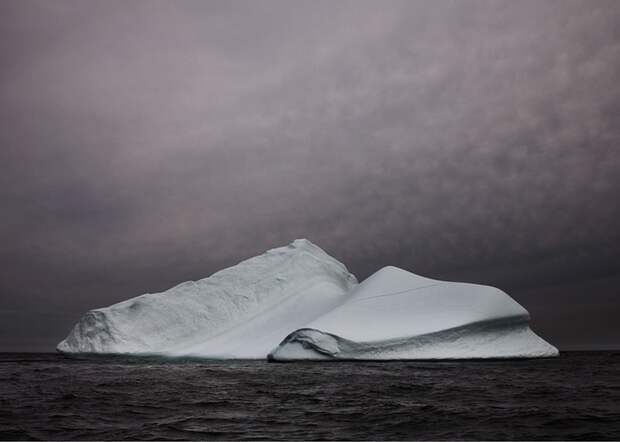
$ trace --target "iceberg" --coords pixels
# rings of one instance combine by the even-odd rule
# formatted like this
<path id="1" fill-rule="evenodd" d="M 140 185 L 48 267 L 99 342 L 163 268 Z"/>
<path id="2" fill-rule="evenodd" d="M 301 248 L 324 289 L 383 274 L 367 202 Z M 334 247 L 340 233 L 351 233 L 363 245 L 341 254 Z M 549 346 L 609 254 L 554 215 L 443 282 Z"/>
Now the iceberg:
<path id="1" fill-rule="evenodd" d="M 389 266 L 381 269 L 354 288 L 342 304 L 287 336 L 268 356 L 269 360 L 280 361 L 305 360 L 406 360 L 516 358 L 554 357 L 559 354 L 557 349 L 535 334 L 529 327 L 529 313 L 508 295 L 497 288 L 474 284 L 440 281 L 423 277 L 398 268 Z"/>
<path id="2" fill-rule="evenodd" d="M 270 250 L 265 253 L 218 272 L 203 280 L 186 282 L 163 292 L 143 295 L 103 308 L 94 309 L 86 313 L 73 328 L 67 338 L 58 344 L 57 350 L 64 353 L 79 353 L 181 356 L 212 358 L 262 359 L 288 334 L 310 322 L 341 304 L 346 296 L 357 284 L 357 280 L 341 263 L 307 240 L 297 240 L 286 246 Z"/>
<path id="3" fill-rule="evenodd" d="M 301 239 L 220 271 L 207 278 L 183 283 L 163 292 L 142 295 L 107 307 L 90 310 L 77 323 L 56 349 L 64 353 L 150 355 L 205 358 L 268 359 L 272 361 L 332 360 L 453 359 L 547 357 L 559 355 L 557 350 L 529 329 L 529 313 L 503 291 L 489 286 L 433 280 L 393 267 L 385 267 L 359 284 L 345 266 L 308 240 Z"/>

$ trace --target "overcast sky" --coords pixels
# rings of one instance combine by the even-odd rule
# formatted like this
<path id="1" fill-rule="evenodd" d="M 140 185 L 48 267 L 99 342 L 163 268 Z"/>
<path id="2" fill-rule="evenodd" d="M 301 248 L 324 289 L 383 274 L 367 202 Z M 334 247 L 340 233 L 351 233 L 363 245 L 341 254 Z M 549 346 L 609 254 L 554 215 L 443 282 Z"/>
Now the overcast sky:
<path id="1" fill-rule="evenodd" d="M 201 277 L 299 237 L 306 237 L 343 262 L 361 279 L 388 263 L 431 277 L 493 284 L 509 292 L 532 313 L 535 330 L 562 349 L 620 347 L 620 57 L 620 3 L 616 1 L 309 1 L 5 0 L 0 3 L 0 275 L 0 351 L 51 351 L 84 311 Z"/>

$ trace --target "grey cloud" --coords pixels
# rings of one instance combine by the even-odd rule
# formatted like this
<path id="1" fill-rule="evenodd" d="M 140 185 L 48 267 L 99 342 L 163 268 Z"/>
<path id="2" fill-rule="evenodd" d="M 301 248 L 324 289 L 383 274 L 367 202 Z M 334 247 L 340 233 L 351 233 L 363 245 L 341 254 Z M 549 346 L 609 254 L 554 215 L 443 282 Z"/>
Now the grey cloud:
<path id="1" fill-rule="evenodd" d="M 13 311 L 76 315 L 88 308 L 199 277 L 298 237 L 308 237 L 342 260 L 361 278 L 388 263 L 431 275 L 497 284 L 535 304 L 532 290 L 617 275 L 620 250 L 618 238 L 620 174 L 618 111 L 620 100 L 620 10 L 614 1 L 325 2 L 176 2 L 142 1 L 89 3 L 66 1 L 10 1 L 2 3 L 0 50 L 6 63 L 0 72 L 0 133 L 2 170 L 0 192 L 3 203 L 0 262 L 9 272 L 0 282 L 3 308 Z M 69 320 L 50 320 L 47 327 L 59 336 L 71 325 Z M 603 302 L 609 312 L 619 305 L 607 297 Z M 601 308 L 596 291 L 587 295 Z"/>

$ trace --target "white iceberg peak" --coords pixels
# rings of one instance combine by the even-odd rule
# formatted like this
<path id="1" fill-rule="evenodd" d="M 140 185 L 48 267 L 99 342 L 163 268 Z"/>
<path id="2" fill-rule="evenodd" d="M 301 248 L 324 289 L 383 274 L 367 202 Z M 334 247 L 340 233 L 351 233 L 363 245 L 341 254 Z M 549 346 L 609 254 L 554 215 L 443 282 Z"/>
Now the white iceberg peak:
<path id="1" fill-rule="evenodd" d="M 344 265 L 307 240 L 297 240 L 287 246 L 276 248 L 256 257 L 245 260 L 235 266 L 219 271 L 202 280 L 185 282 L 161 293 L 146 294 L 110 306 L 89 311 L 75 326 L 67 338 L 58 345 L 58 351 L 71 353 L 142 354 L 156 354 L 174 356 L 192 355 L 205 357 L 264 358 L 286 335 L 340 304 L 357 282 L 355 276 L 349 273 Z"/>

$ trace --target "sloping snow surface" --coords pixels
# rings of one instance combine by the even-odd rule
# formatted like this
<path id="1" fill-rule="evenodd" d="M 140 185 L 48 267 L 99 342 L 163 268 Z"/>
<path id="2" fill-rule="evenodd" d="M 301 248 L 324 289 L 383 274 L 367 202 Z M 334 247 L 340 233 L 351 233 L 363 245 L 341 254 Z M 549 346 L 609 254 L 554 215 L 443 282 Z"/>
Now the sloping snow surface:
<path id="1" fill-rule="evenodd" d="M 357 281 L 344 265 L 307 240 L 296 240 L 288 246 L 274 249 L 198 281 L 183 283 L 162 293 L 146 294 L 107 307 L 88 311 L 75 326 L 67 338 L 57 346 L 58 351 L 70 353 L 145 354 L 157 354 L 173 356 L 196 356 L 216 358 L 263 358 L 286 336 L 341 304 Z"/>
<path id="2" fill-rule="evenodd" d="M 274 249 L 196 282 L 186 282 L 164 292 L 144 295 L 86 313 L 57 347 L 60 352 L 180 356 L 192 356 L 208 358 L 263 358 L 267 356 L 272 360 L 405 359 L 540 357 L 557 356 L 557 350 L 529 330 L 529 313 L 505 293 L 492 287 L 428 279 L 394 267 L 385 267 L 360 284 L 344 265 L 307 240 L 297 240 L 287 246 Z"/>
<path id="3" fill-rule="evenodd" d="M 289 335 L 268 357 L 273 360 L 324 359 L 449 359 L 543 357 L 557 356 L 558 350 L 529 330 L 529 313 L 501 290 L 487 286 L 431 280 L 394 267 L 384 267 L 354 288 L 344 303 Z"/>

